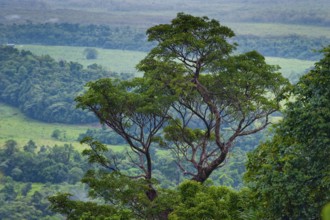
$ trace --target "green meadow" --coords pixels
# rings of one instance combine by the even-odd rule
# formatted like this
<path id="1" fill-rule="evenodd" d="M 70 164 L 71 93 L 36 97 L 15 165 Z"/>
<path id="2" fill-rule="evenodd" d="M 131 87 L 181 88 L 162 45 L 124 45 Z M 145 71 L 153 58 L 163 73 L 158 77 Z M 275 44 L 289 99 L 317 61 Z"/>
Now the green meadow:
<path id="1" fill-rule="evenodd" d="M 37 55 L 49 55 L 57 60 L 64 60 L 76 62 L 80 63 L 86 67 L 89 65 L 96 63 L 111 71 L 121 73 L 136 73 L 135 66 L 137 63 L 145 57 L 146 53 L 142 52 L 135 51 L 115 50 L 95 48 L 98 53 L 97 59 L 86 59 L 84 53 L 85 47 L 54 46 L 32 45 L 17 45 L 17 48 L 21 50 L 28 50 Z"/>
<path id="2" fill-rule="evenodd" d="M 87 147 L 87 145 L 83 145 L 79 142 L 77 140 L 80 134 L 85 132 L 89 129 L 99 127 L 99 124 L 73 125 L 54 123 L 46 123 L 34 120 L 29 118 L 25 116 L 16 108 L 0 103 L 0 148 L 4 145 L 6 141 L 12 139 L 16 141 L 18 145 L 22 147 L 30 140 L 32 140 L 39 146 L 45 145 L 46 146 L 62 145 L 67 144 L 72 144 L 77 150 L 81 151 Z M 53 130 L 59 130 L 62 134 L 60 139 L 56 139 L 52 137 Z M 108 145 L 112 150 L 117 151 L 122 151 L 126 147 L 118 145 L 114 146 Z"/>
<path id="3" fill-rule="evenodd" d="M 143 59 L 147 55 L 145 52 L 122 50 L 105 49 L 95 48 L 98 52 L 98 58 L 91 60 L 86 59 L 83 52 L 86 47 L 53 46 L 33 45 L 18 45 L 17 48 L 21 50 L 29 50 L 34 53 L 38 55 L 49 55 L 57 60 L 65 60 L 69 61 L 78 62 L 84 65 L 85 67 L 94 63 L 98 64 L 102 66 L 111 71 L 117 72 L 132 73 L 140 75 L 142 73 L 138 73 L 135 68 L 139 61 Z M 313 66 L 314 62 L 307 60 L 292 59 L 273 57 L 266 57 L 267 62 L 273 65 L 278 65 L 281 67 L 281 71 L 286 78 L 292 75 L 299 74 L 303 72 L 307 69 Z"/>
<path id="4" fill-rule="evenodd" d="M 240 22 L 229 22 L 227 23 L 223 23 L 227 26 L 233 29 L 234 32 L 238 35 L 253 35 L 261 37 L 264 36 L 279 36 L 277 37 L 292 35 L 297 35 L 302 36 L 319 38 L 320 37 L 326 38 L 330 38 L 330 29 L 325 27 L 308 25 L 294 24 L 267 23 L 258 23 L 248 22 L 244 23 Z"/>
<path id="5" fill-rule="evenodd" d="M 35 141 L 38 146 L 45 145 L 51 146 L 55 145 L 72 144 L 78 149 L 82 149 L 83 147 L 77 140 L 80 133 L 84 133 L 89 127 L 88 125 L 69 125 L 54 123 L 45 123 L 34 120 L 29 118 L 25 116 L 16 108 L 11 107 L 7 105 L 0 103 L 0 147 L 9 139 L 13 139 L 17 142 L 19 146 L 23 146 L 30 140 Z M 66 136 L 62 140 L 58 140 L 51 137 L 54 130 L 59 129 Z"/>
<path id="6" fill-rule="evenodd" d="M 295 59 L 291 59 L 275 57 L 266 57 L 266 62 L 273 65 L 279 65 L 281 69 L 280 70 L 280 71 L 283 75 L 284 76 L 288 78 L 298 74 L 299 75 L 300 75 L 308 69 L 314 66 L 315 61 L 303 60 Z"/>

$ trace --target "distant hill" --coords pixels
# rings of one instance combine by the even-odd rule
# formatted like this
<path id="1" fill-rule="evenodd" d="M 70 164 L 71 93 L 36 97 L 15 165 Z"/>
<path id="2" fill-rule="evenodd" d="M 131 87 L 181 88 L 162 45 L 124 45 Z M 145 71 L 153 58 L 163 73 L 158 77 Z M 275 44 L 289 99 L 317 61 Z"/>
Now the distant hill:
<path id="1" fill-rule="evenodd" d="M 288 1 L 282 0 L 224 0 L 220 1 L 216 0 L 169 0 L 165 1 L 157 0 L 146 0 L 142 1 L 130 0 L 96 0 L 92 1 L 88 0 L 2 0 L 0 3 L 0 23 L 21 23 L 27 20 L 35 22 L 59 22 L 105 24 L 119 25 L 150 26 L 154 24 L 167 22 L 174 17 L 177 12 L 183 12 L 209 16 L 225 22 L 253 22 L 314 25 L 321 26 L 330 26 L 330 1 L 326 0 L 292 0 Z"/>

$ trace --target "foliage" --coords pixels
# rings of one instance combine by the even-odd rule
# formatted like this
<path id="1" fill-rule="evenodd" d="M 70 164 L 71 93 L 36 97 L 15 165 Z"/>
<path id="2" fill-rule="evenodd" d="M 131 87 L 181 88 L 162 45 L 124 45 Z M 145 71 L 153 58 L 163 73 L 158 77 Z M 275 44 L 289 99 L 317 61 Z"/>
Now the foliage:
<path id="1" fill-rule="evenodd" d="M 3 219 L 57 219 L 63 219 L 63 217 L 50 211 L 49 206 L 50 204 L 47 197 L 61 191 L 60 188 L 75 194 L 75 198 L 85 198 L 84 193 L 79 185 L 74 185 L 81 179 L 83 175 L 89 167 L 87 161 L 83 159 L 78 151 L 74 150 L 71 145 L 57 146 L 50 147 L 46 146 L 37 146 L 34 141 L 30 140 L 24 147 L 20 146 L 13 140 L 8 140 L 0 149 L 0 185 L 0 218 Z M 70 189 L 71 185 L 74 190 Z"/>
<path id="2" fill-rule="evenodd" d="M 145 78 L 149 78 L 173 100 L 168 116 L 170 120 L 164 129 L 164 143 L 175 152 L 180 169 L 186 174 L 191 176 L 193 180 L 203 182 L 211 175 L 213 171 L 222 166 L 226 159 L 229 151 L 234 145 L 235 141 L 241 137 L 256 133 L 264 129 L 269 124 L 269 116 L 279 108 L 279 102 L 288 84 L 286 80 L 277 72 L 278 68 L 267 64 L 263 56 L 254 51 L 236 55 L 231 55 L 235 45 L 229 44 L 227 40 L 235 35 L 232 30 L 222 25 L 217 21 L 179 13 L 177 17 L 169 24 L 158 25 L 148 30 L 149 40 L 159 43 L 137 67 L 145 73 Z"/>
<path id="3" fill-rule="evenodd" d="M 112 171 L 114 167 L 110 167 L 106 165 L 110 158 L 116 157 L 115 153 L 110 150 L 111 154 L 106 157 L 101 156 L 100 152 L 108 151 L 106 147 L 89 139 L 84 140 L 90 143 L 91 149 L 83 151 L 83 154 L 88 156 L 90 162 L 100 165 L 102 169 L 93 170 L 89 170 L 81 181 L 89 186 L 89 195 L 92 199 L 87 202 L 74 200 L 70 194 L 63 193 L 50 197 L 52 211 L 64 214 L 69 219 L 75 219 L 85 215 L 91 218 L 100 219 L 125 219 L 129 218 L 140 219 L 167 219 L 168 214 L 171 213 L 169 219 L 198 219 L 223 217 L 227 219 L 248 219 L 246 213 L 247 208 L 245 194 L 240 194 L 225 187 L 210 186 L 207 184 L 203 185 L 194 181 L 187 181 L 181 184 L 178 189 L 162 189 L 153 179 L 153 183 L 157 190 L 157 197 L 151 202 L 146 193 L 148 191 L 150 182 L 143 179 L 132 178 L 126 175 L 125 167 L 121 167 L 122 172 Z M 155 162 L 155 169 L 162 165 Z M 195 191 L 189 190 L 191 187 Z"/>
<path id="4" fill-rule="evenodd" d="M 24 113 L 30 117 L 47 122 L 75 123 L 90 122 L 95 121 L 95 117 L 75 109 L 74 97 L 79 93 L 83 91 L 83 86 L 86 82 L 103 77 L 109 77 L 113 76 L 110 72 L 106 71 L 101 67 L 97 65 L 92 65 L 85 69 L 81 65 L 77 63 L 61 61 L 57 62 L 49 56 L 36 56 L 27 51 L 19 51 L 13 48 L 2 46 L 0 49 L 1 53 L 0 60 L 0 74 L 2 79 L 0 83 L 0 90 L 1 92 L 0 101 L 4 102 L 17 107 Z"/>
<path id="5" fill-rule="evenodd" d="M 49 199 L 52 204 L 51 209 L 56 212 L 66 215 L 68 220 L 89 219 L 112 220 L 130 219 L 132 215 L 128 210 L 119 210 L 111 206 L 107 205 L 102 205 L 92 202 L 86 202 L 76 201 L 70 200 L 70 194 L 58 194 L 60 195 L 50 197 Z"/>
<path id="6" fill-rule="evenodd" d="M 87 48 L 84 50 L 84 54 L 86 57 L 86 59 L 97 59 L 98 55 L 98 51 L 94 48 Z"/>
<path id="7" fill-rule="evenodd" d="M 244 209 L 244 202 L 238 192 L 233 191 L 226 187 L 222 186 L 206 186 L 194 181 L 188 181 L 181 183 L 178 189 L 180 197 L 179 200 L 179 204 L 175 207 L 173 211 L 168 218 L 173 220 L 178 219 L 184 220 L 185 219 L 197 220 L 202 219 L 233 219 L 237 220 L 241 219 L 240 214 Z"/>
<path id="8" fill-rule="evenodd" d="M 59 183 L 68 182 L 73 184 L 80 180 L 83 175 L 84 171 L 86 171 L 88 167 L 85 160 L 81 159 L 80 153 L 73 149 L 72 145 L 65 144 L 64 146 L 58 146 L 56 145 L 52 147 L 43 146 L 39 147 L 31 140 L 24 146 L 24 151 L 20 150 L 17 144 L 14 140 L 8 140 L 0 151 L 0 172 L 6 176 L 11 177 L 14 181 L 46 183 Z M 37 153 L 37 148 L 39 149 Z"/>
<path id="9" fill-rule="evenodd" d="M 242 136 L 251 135 L 265 128 L 269 122 L 269 116 L 279 108 L 279 102 L 287 82 L 277 71 L 277 67 L 266 64 L 263 57 L 254 51 L 239 55 L 229 55 L 234 47 L 225 40 L 235 35 L 228 27 L 222 26 L 216 20 L 210 20 L 206 17 L 199 18 L 179 13 L 176 19 L 170 24 L 158 25 L 148 30 L 149 40 L 159 43 L 138 66 L 141 71 L 145 71 L 145 78 L 137 78 L 129 82 L 114 82 L 104 79 L 88 84 L 89 89 L 84 95 L 77 98 L 80 107 L 92 111 L 100 120 L 104 124 L 111 128 L 126 140 L 133 150 L 140 158 L 140 162 L 132 162 L 144 172 L 147 179 L 151 177 L 151 164 L 150 149 L 152 142 L 172 147 L 178 158 L 178 164 L 184 173 L 191 175 L 193 179 L 203 182 L 224 162 L 235 140 Z M 156 134 L 164 124 L 164 141 Z M 182 157 L 187 162 L 191 163 L 187 169 L 182 162 Z"/>
<path id="10" fill-rule="evenodd" d="M 74 201 L 69 194 L 64 193 L 49 197 L 52 204 L 52 210 L 63 214 L 70 219 L 76 219 L 82 216 L 87 216 L 99 219 L 126 219 L 130 218 L 139 219 L 161 219 L 165 212 L 173 208 L 177 200 L 176 193 L 170 190 L 159 189 L 156 199 L 150 200 L 149 194 L 151 181 L 155 184 L 154 180 L 137 178 L 132 178 L 115 170 L 116 167 L 108 165 L 109 159 L 98 154 L 108 150 L 105 146 L 90 139 L 86 138 L 84 141 L 92 146 L 90 150 L 86 150 L 82 153 L 88 156 L 89 162 L 99 165 L 96 170 L 92 169 L 87 172 L 81 181 L 89 186 L 89 196 L 96 201 L 88 202 Z M 110 156 L 115 157 L 115 155 Z"/>
<path id="11" fill-rule="evenodd" d="M 167 100 L 164 96 L 161 91 L 156 91 L 149 80 L 145 79 L 136 78 L 129 82 L 112 81 L 111 79 L 102 79 L 88 84 L 90 89 L 82 96 L 77 97 L 78 107 L 92 111 L 99 119 L 101 123 L 111 128 L 126 141 L 132 150 L 132 154 L 128 154 L 132 164 L 140 168 L 139 177 L 143 177 L 149 182 L 152 178 L 152 174 L 151 145 L 158 134 L 160 129 L 166 120 L 166 113 L 169 109 Z M 148 195 L 152 201 L 156 197 L 156 193 L 150 182 L 150 188 Z M 90 146 L 93 148 L 95 142 L 89 142 Z M 112 167 L 116 165 L 115 161 L 112 161 Z M 118 170 L 115 166 L 112 170 Z"/>
<path id="12" fill-rule="evenodd" d="M 315 64 L 315 68 L 301 78 L 293 90 L 293 94 L 295 100 L 287 104 L 283 122 L 276 129 L 274 138 L 260 145 L 254 152 L 249 155 L 249 160 L 247 166 L 246 178 L 251 188 L 255 195 L 260 201 L 258 209 L 260 216 L 269 219 L 319 219 L 322 207 L 329 201 L 330 189 L 329 172 L 330 168 L 328 164 L 330 140 L 329 126 L 330 118 L 330 64 L 330 46 L 323 50 L 325 57 Z"/>
<path id="13" fill-rule="evenodd" d="M 60 220 L 65 219 L 61 215 L 51 212 L 49 208 L 50 204 L 47 197 L 59 191 L 64 189 L 74 193 L 74 191 L 69 188 L 74 188 L 76 192 L 80 185 L 73 185 L 69 187 L 66 185 L 61 186 L 48 184 L 33 190 L 34 184 L 29 183 L 25 183 L 13 181 L 10 177 L 0 178 L 1 183 L 4 187 L 0 191 L 0 218 L 5 220 L 16 219 L 46 220 L 52 219 L 55 220 Z M 23 190 L 27 190 L 27 194 L 23 194 Z M 26 186 L 33 187 L 27 189 Z"/>
<path id="14" fill-rule="evenodd" d="M 62 133 L 59 129 L 55 129 L 55 131 L 54 129 L 51 135 L 52 138 L 59 140 L 63 138 L 65 138 L 65 134 L 64 133 L 62 138 Z"/>

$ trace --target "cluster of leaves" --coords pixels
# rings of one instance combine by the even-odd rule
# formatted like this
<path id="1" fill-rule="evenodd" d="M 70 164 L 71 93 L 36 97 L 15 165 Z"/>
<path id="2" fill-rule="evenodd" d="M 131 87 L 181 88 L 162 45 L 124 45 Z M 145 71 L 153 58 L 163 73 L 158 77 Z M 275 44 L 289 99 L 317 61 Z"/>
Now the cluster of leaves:
<path id="1" fill-rule="evenodd" d="M 319 219 L 322 207 L 330 201 L 330 166 L 329 162 L 330 154 L 330 59 L 330 46 L 323 50 L 324 54 L 324 58 L 320 60 L 310 72 L 302 77 L 292 91 L 295 99 L 295 101 L 288 103 L 284 115 L 284 119 L 278 126 L 275 132 L 273 139 L 261 144 L 254 152 L 249 155 L 249 160 L 247 164 L 247 172 L 245 177 L 255 196 L 254 199 L 259 201 L 257 208 L 259 212 L 259 218 L 274 219 Z"/>
<path id="2" fill-rule="evenodd" d="M 27 23 L 25 24 L 20 24 L 6 25 L 0 24 L 0 42 L 4 43 L 27 44 L 59 45 L 74 46 L 97 47 L 111 49 L 117 49 L 148 51 L 152 45 L 146 41 L 144 32 L 128 27 L 111 27 L 103 25 L 85 25 L 65 23 L 51 23 L 37 24 Z"/>
<path id="3" fill-rule="evenodd" d="M 64 214 L 69 219 L 165 219 L 177 220 L 200 219 L 231 219 L 244 220 L 249 219 L 248 208 L 246 201 L 247 197 L 247 191 L 238 192 L 223 186 L 204 185 L 194 181 L 185 181 L 176 189 L 159 189 L 158 197 L 154 201 L 149 201 L 145 193 L 146 184 L 142 179 L 136 180 L 124 176 L 118 173 L 89 172 L 82 181 L 88 183 L 91 189 L 90 196 L 103 200 L 96 202 L 85 202 L 72 200 L 71 194 L 58 194 L 49 198 L 52 204 L 51 209 L 56 212 Z"/>
<path id="4" fill-rule="evenodd" d="M 25 114 L 32 118 L 47 122 L 78 123 L 83 123 L 95 121 L 95 117 L 80 110 L 76 110 L 74 101 L 74 97 L 78 94 L 83 91 L 85 82 L 98 79 L 104 77 L 109 77 L 116 76 L 116 73 L 112 73 L 105 70 L 101 67 L 95 64 L 89 66 L 85 70 L 81 64 L 72 62 L 60 61 L 58 62 L 48 56 L 37 56 L 27 51 L 20 51 L 14 48 L 5 46 L 0 46 L 0 75 L 1 79 L 0 84 L 0 101 L 17 107 Z"/>
<path id="5" fill-rule="evenodd" d="M 318 219 L 322 208 L 329 200 L 330 187 L 329 182 L 329 165 L 327 161 L 329 157 L 329 123 L 330 119 L 329 112 L 329 104 L 330 48 L 325 48 L 324 52 L 325 56 L 307 75 L 303 76 L 293 90 L 295 101 L 288 103 L 283 122 L 277 127 L 274 138 L 260 145 L 257 150 L 249 155 L 248 170 L 246 178 L 252 191 L 233 192 L 223 187 L 207 187 L 196 182 L 183 182 L 177 190 L 165 190 L 157 188 L 158 196 L 152 201 L 148 200 L 145 193 L 149 186 L 150 182 L 139 179 L 135 180 L 121 174 L 101 171 L 89 171 L 83 181 L 91 187 L 91 196 L 95 198 L 103 198 L 105 202 L 102 207 L 114 210 L 112 215 L 118 218 L 127 215 L 137 219 L 154 218 L 162 219 L 164 215 L 171 219 L 211 219 L 221 216 L 228 219 Z M 89 205 L 83 202 L 71 201 L 68 195 L 54 196 L 52 201 L 54 210 L 67 215 L 74 212 L 78 205 L 80 213 L 90 213 L 99 208 L 98 204 Z M 185 129 L 183 135 L 190 139 L 198 137 L 201 133 L 195 129 Z M 94 154 L 96 148 L 91 149 L 89 155 L 93 162 L 104 163 L 109 157 L 104 157 L 97 159 L 98 154 Z M 64 206 L 65 202 L 70 203 L 71 210 Z M 172 206 L 163 206 L 164 202 Z M 106 147 L 98 149 L 106 150 Z"/>
<path id="6" fill-rule="evenodd" d="M 105 156 L 106 147 L 89 140 L 90 150 L 86 152 L 91 162 L 100 164 L 105 170 L 89 171 L 83 180 L 91 187 L 90 196 L 103 199 L 104 203 L 115 210 L 126 211 L 136 219 L 216 219 L 319 219 L 322 207 L 329 201 L 330 189 L 329 172 L 330 116 L 330 47 L 324 49 L 325 58 L 316 64 L 314 69 L 301 78 L 293 90 L 295 101 L 288 103 L 283 122 L 278 126 L 273 139 L 262 144 L 249 157 L 246 178 L 252 191 L 244 191 L 238 194 L 222 187 L 207 187 L 206 183 L 213 171 L 223 166 L 237 140 L 242 137 L 257 133 L 268 125 L 269 116 L 279 108 L 279 101 L 286 97 L 286 92 L 290 85 L 276 72 L 278 68 L 266 64 L 263 57 L 255 51 L 233 56 L 229 55 L 234 46 L 227 43 L 225 38 L 234 36 L 231 30 L 206 17 L 200 18 L 179 13 L 170 25 L 158 25 L 148 30 L 149 40 L 154 40 L 159 43 L 138 66 L 145 74 L 144 78 L 134 80 L 130 82 L 114 82 L 110 80 L 101 80 L 88 84 L 89 90 L 83 95 L 77 98 L 80 107 L 88 109 L 96 114 L 100 121 L 111 128 L 126 140 L 137 157 L 130 157 L 132 165 L 139 170 L 140 175 L 134 177 L 128 174 L 120 173 L 121 167 L 116 165 L 118 161 Z M 158 187 L 152 176 L 155 157 L 151 150 L 155 144 L 169 147 L 177 157 L 176 163 L 184 173 L 192 176 L 192 181 L 182 183 L 177 190 L 165 190 Z M 68 196 L 62 194 L 52 198 L 53 209 L 68 216 L 79 206 L 87 212 L 91 211 L 85 203 L 72 201 Z M 62 205 L 67 202 L 73 204 L 70 209 Z M 196 118 L 201 122 L 197 127 Z M 163 94 L 158 92 L 161 87 Z"/>
<path id="7" fill-rule="evenodd" d="M 39 147 L 31 140 L 23 147 L 23 152 L 14 140 L 8 140 L 0 151 L 0 169 L 1 173 L 8 177 L 11 177 L 14 181 L 27 182 L 50 183 L 59 183 L 68 182 L 73 184 L 80 180 L 84 173 L 89 168 L 87 161 L 82 158 L 79 152 L 73 149 L 73 146 L 65 144 L 64 146 L 58 146 L 56 145 L 52 147 L 43 146 Z"/>
<path id="8" fill-rule="evenodd" d="M 59 194 L 50 198 L 53 210 L 66 215 L 70 219 L 76 219 L 87 214 L 89 214 L 92 219 L 144 219 L 159 219 L 156 217 L 160 217 L 160 213 L 175 204 L 175 200 L 177 197 L 169 190 L 164 190 L 164 194 L 168 195 L 165 197 L 158 197 L 156 201 L 151 202 L 146 195 L 145 191 L 149 184 L 142 179 L 132 179 L 117 172 L 111 172 L 89 170 L 81 182 L 87 183 L 90 188 L 89 194 L 91 198 L 98 198 L 97 202 L 92 202 L 72 201 L 71 194 Z M 163 200 L 167 198 L 167 202 Z"/>
<path id="9" fill-rule="evenodd" d="M 179 201 L 173 211 L 169 216 L 169 219 L 175 220 L 184 219 L 198 220 L 201 219 L 237 219 L 235 220 L 245 219 L 242 215 L 243 211 L 247 208 L 245 204 L 244 197 L 236 191 L 234 191 L 226 187 L 222 186 L 209 186 L 193 181 L 184 181 L 178 188 L 179 197 Z"/>

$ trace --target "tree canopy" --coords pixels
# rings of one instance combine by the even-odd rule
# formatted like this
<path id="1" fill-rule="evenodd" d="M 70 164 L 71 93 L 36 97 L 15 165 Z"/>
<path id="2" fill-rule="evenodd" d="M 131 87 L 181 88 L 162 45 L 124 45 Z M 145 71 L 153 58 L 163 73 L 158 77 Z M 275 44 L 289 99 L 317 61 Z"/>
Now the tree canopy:
<path id="1" fill-rule="evenodd" d="M 172 149 L 177 159 L 177 163 L 180 169 L 194 180 L 204 182 L 211 174 L 215 170 L 224 164 L 228 154 L 236 139 L 262 131 L 269 123 L 269 116 L 279 108 L 279 101 L 288 83 L 278 71 L 278 67 L 266 64 L 264 58 L 258 53 L 254 51 L 239 55 L 231 55 L 235 45 L 228 43 L 227 39 L 234 36 L 233 31 L 227 27 L 223 26 L 216 20 L 210 20 L 206 17 L 196 17 L 181 13 L 169 24 L 163 24 L 150 28 L 147 32 L 150 41 L 155 41 L 159 43 L 138 66 L 138 69 L 145 72 L 144 77 L 135 79 L 129 82 L 121 82 L 104 79 L 88 84 L 89 90 L 83 95 L 76 98 L 79 107 L 92 111 L 100 120 L 104 124 L 111 128 L 125 139 L 138 159 L 132 158 L 132 163 L 142 171 L 144 178 L 151 179 L 152 165 L 152 159 L 150 155 L 150 148 L 157 144 Z"/>
<path id="2" fill-rule="evenodd" d="M 330 156 L 329 152 L 330 140 L 330 46 L 323 50 L 324 58 L 320 60 L 310 72 L 302 77 L 294 88 L 292 92 L 294 96 L 294 101 L 288 103 L 284 115 L 284 120 L 277 126 L 273 139 L 266 142 L 259 146 L 254 152 L 249 155 L 249 160 L 247 164 L 247 172 L 245 177 L 255 195 L 260 201 L 260 213 L 261 217 L 273 219 L 319 219 L 322 207 L 330 200 L 330 166 L 328 161 Z"/>
<path id="3" fill-rule="evenodd" d="M 278 67 L 266 64 L 263 56 L 254 51 L 238 55 L 231 54 L 236 44 L 229 44 L 228 39 L 234 36 L 233 31 L 215 20 L 210 20 L 206 17 L 196 17 L 180 13 L 170 24 L 158 25 L 149 29 L 147 33 L 150 40 L 159 42 L 158 44 L 138 66 L 139 69 L 145 71 L 145 78 L 152 78 L 153 82 L 159 84 L 158 89 L 162 89 L 163 93 L 172 98 L 171 109 L 168 115 L 168 123 L 164 128 L 165 145 L 172 149 L 178 158 L 178 164 L 182 171 L 189 175 L 196 181 L 203 182 L 210 176 L 213 171 L 223 165 L 230 150 L 234 145 L 235 140 L 241 137 L 253 134 L 262 130 L 269 124 L 269 116 L 280 108 L 279 103 L 288 83 L 278 71 Z"/>

